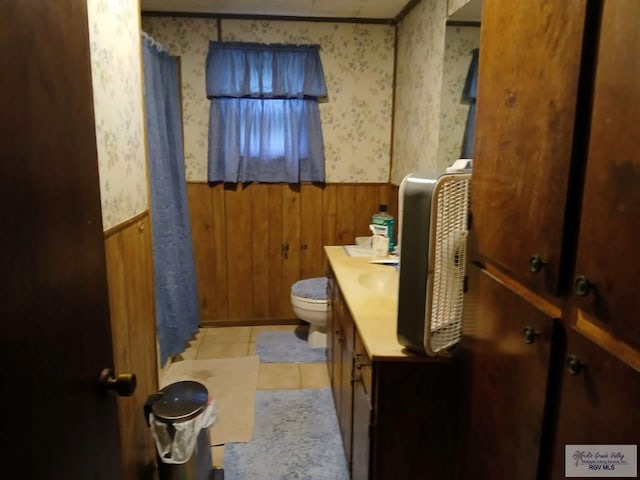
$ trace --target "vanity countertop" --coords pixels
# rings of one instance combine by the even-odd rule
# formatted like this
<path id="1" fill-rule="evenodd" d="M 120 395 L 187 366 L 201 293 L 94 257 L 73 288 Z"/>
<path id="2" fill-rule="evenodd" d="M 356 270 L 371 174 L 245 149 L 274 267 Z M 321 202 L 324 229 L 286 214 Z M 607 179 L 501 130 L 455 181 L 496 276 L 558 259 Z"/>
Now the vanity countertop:
<path id="1" fill-rule="evenodd" d="M 326 246 L 325 251 L 337 283 L 348 307 L 365 348 L 371 360 L 416 361 L 438 361 L 438 359 L 412 353 L 399 344 L 396 337 L 398 272 L 393 266 L 368 263 L 372 258 L 347 256 L 343 246 Z"/>

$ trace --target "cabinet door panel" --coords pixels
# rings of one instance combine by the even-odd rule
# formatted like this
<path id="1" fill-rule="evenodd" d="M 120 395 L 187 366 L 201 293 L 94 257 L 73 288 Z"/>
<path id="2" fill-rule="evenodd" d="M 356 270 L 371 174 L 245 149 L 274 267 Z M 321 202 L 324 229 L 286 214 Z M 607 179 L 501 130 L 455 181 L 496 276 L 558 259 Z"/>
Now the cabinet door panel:
<path id="1" fill-rule="evenodd" d="M 575 357 L 582 366 L 577 375 L 569 374 L 565 363 L 560 394 L 559 411 L 552 474 L 552 479 L 564 479 L 565 467 L 565 445 L 581 445 L 640 444 L 640 373 L 615 358 L 575 331 L 568 331 L 567 354 Z"/>
<path id="2" fill-rule="evenodd" d="M 340 348 L 339 341 L 339 324 L 337 319 L 338 311 L 338 289 L 333 272 L 329 269 L 327 274 L 328 276 L 328 300 L 329 298 L 327 321 L 327 363 L 329 376 L 335 404 L 337 408 L 340 402 L 339 395 L 339 384 L 340 384 L 338 367 Z"/>
<path id="3" fill-rule="evenodd" d="M 339 416 L 339 420 L 345 453 L 349 465 L 351 461 L 352 433 L 353 403 L 353 390 L 352 386 L 353 366 L 353 339 L 354 325 L 348 309 L 342 298 L 343 314 L 341 318 L 341 325 L 343 333 L 341 344 L 341 361 L 340 365 L 341 373 L 341 403 Z"/>
<path id="4" fill-rule="evenodd" d="M 510 1 L 484 0 L 480 54 L 472 197 L 473 228 L 477 236 L 477 251 L 512 274 L 521 282 L 530 287 L 555 293 L 557 289 L 572 147 L 586 0 L 551 1 L 527 0 Z M 531 273 L 530 258 L 537 254 L 547 265 L 538 273 Z"/>
<path id="5" fill-rule="evenodd" d="M 621 0 L 613 2 L 604 2 L 597 61 L 592 124 L 584 190 L 576 273 L 585 276 L 594 286 L 580 302 L 580 307 L 601 320 L 615 335 L 640 349 L 640 296 L 637 291 L 639 266 L 637 248 L 640 235 L 640 104 L 640 36 L 638 28 L 640 24 L 640 4 L 635 0 Z"/>
<path id="6" fill-rule="evenodd" d="M 470 390 L 467 396 L 469 413 L 466 456 L 463 463 L 466 471 L 462 477 L 483 480 L 514 478 L 521 480 L 536 479 L 544 412 L 553 326 L 553 320 L 477 267 L 472 264 L 469 269 L 469 288 L 465 305 L 464 335 L 462 345 L 467 362 Z"/>
<path id="7" fill-rule="evenodd" d="M 353 395 L 353 421 L 352 444 L 352 457 L 351 480 L 369 480 L 369 475 L 370 443 L 369 437 L 371 418 L 371 410 L 369 398 L 362 382 L 360 381 L 354 384 Z"/>
<path id="8" fill-rule="evenodd" d="M 372 366 L 359 334 L 355 331 L 353 378 L 354 376 L 353 393 L 353 418 L 352 441 L 352 459 L 351 480 L 368 480 L 370 468 L 370 436 L 372 416 L 372 404 L 371 400 L 372 388 Z"/>

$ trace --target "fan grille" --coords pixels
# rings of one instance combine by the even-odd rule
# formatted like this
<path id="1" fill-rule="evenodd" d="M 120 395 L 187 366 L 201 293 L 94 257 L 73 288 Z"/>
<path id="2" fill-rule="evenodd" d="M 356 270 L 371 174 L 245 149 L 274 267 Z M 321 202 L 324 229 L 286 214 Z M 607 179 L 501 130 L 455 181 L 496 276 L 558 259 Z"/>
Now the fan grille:
<path id="1" fill-rule="evenodd" d="M 465 175 L 463 179 L 457 178 L 454 174 L 441 177 L 437 190 L 433 212 L 435 216 L 430 236 L 434 239 L 431 254 L 433 269 L 433 280 L 430 299 L 430 313 L 425 330 L 425 346 L 429 347 L 433 353 L 437 353 L 457 343 L 461 335 L 464 279 L 465 275 L 468 212 L 469 206 L 470 178 Z"/>

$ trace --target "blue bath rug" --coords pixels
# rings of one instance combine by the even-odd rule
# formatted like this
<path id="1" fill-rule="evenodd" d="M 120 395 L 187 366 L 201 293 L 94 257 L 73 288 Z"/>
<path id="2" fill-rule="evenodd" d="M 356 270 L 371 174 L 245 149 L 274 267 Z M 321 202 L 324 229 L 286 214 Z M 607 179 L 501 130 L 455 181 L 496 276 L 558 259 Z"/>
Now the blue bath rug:
<path id="1" fill-rule="evenodd" d="M 347 468 L 335 410 L 330 388 L 286 390 L 264 390 L 256 392 L 255 421 L 253 439 L 248 443 L 229 443 L 225 445 L 223 466 L 226 480 L 349 480 Z"/>
<path id="2" fill-rule="evenodd" d="M 324 347 L 320 348 L 310 348 L 307 342 L 308 327 L 301 327 L 293 331 L 289 331 L 263 332 L 258 335 L 256 345 L 256 355 L 258 355 L 261 363 L 317 363 L 326 361 L 326 350 Z"/>

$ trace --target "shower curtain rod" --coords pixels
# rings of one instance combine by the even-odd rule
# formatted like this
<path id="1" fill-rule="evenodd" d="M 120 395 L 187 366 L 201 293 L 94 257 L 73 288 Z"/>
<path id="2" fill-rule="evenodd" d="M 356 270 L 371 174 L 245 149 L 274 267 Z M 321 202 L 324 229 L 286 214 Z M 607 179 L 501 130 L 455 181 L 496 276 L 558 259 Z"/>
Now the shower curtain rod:
<path id="1" fill-rule="evenodd" d="M 147 33 L 141 30 L 141 34 L 144 39 L 148 40 L 150 44 L 160 52 L 169 53 L 169 50 L 159 42 L 152 37 L 152 36 Z"/>

